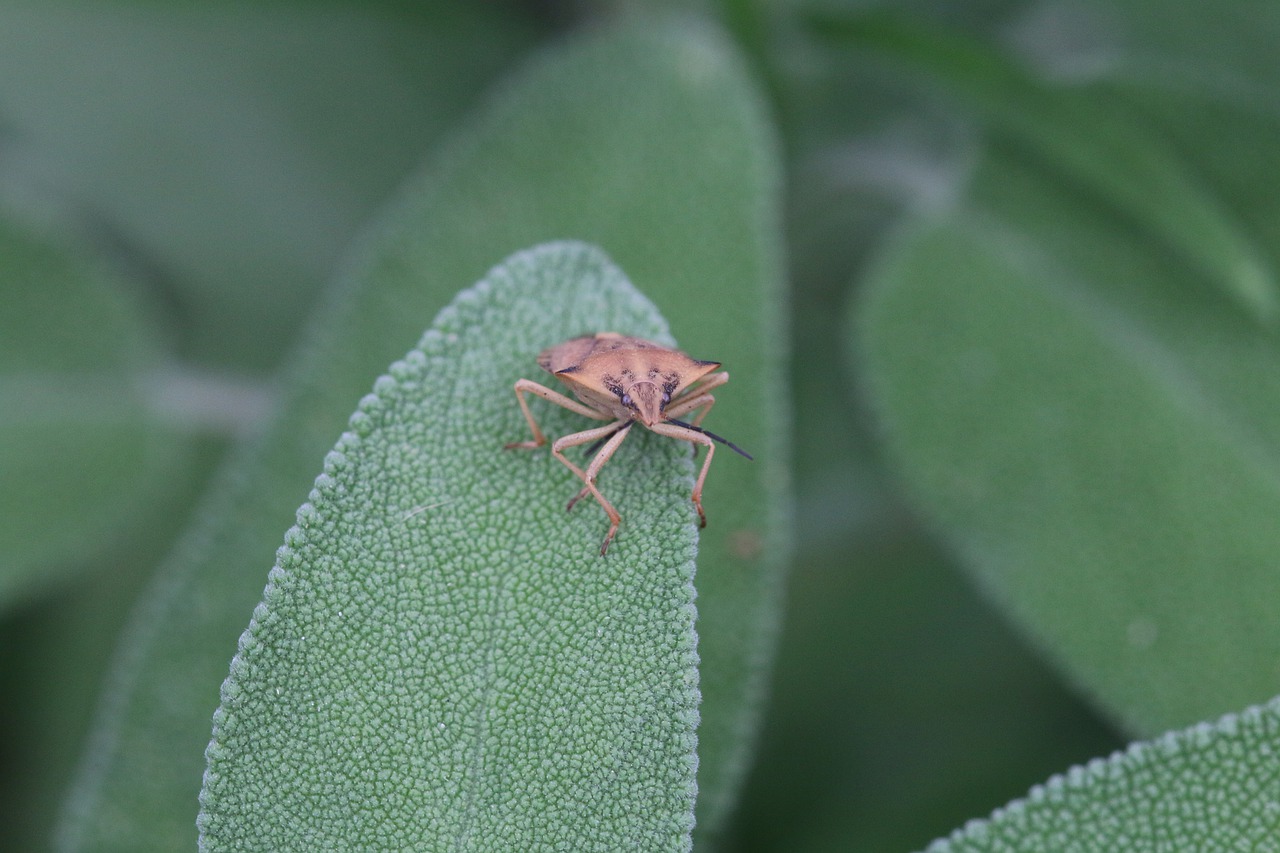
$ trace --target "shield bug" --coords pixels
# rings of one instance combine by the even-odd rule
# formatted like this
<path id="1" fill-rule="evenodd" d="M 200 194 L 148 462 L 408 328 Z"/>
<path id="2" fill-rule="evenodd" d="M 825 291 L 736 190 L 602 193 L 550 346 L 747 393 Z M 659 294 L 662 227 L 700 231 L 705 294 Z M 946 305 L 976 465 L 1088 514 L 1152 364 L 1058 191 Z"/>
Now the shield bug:
<path id="1" fill-rule="evenodd" d="M 539 366 L 562 381 L 576 395 L 576 400 L 527 379 L 518 380 L 514 387 L 517 400 L 533 434 L 533 440 L 507 444 L 504 449 L 541 447 L 547 440 L 531 413 L 525 396 L 528 392 L 576 413 L 608 424 L 567 435 L 552 442 L 552 455 L 583 481 L 584 487 L 568 503 L 567 510 L 590 493 L 609 516 L 610 526 L 599 552 L 603 557 L 616 533 L 622 517 L 595 486 L 600 471 L 616 451 L 633 425 L 638 422 L 655 433 L 708 448 L 691 497 L 703 527 L 707 522 L 700 499 L 717 440 L 748 459 L 753 457 L 728 441 L 700 427 L 716 400 L 709 391 L 726 383 L 730 377 L 717 362 L 696 360 L 679 351 L 644 339 L 606 332 L 574 338 L 544 350 L 537 359 Z M 585 470 L 564 457 L 564 449 L 589 444 L 595 453 Z M 697 412 L 689 422 L 679 419 Z"/>

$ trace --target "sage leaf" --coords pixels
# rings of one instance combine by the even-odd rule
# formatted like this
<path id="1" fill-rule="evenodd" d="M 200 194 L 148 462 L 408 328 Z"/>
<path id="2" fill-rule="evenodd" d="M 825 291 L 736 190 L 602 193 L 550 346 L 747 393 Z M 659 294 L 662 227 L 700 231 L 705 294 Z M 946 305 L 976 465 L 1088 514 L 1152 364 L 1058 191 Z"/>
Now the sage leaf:
<path id="1" fill-rule="evenodd" d="M 1131 104 L 1087 88 L 1055 85 L 994 49 L 960 35 L 880 12 L 850 17 L 819 17 L 819 27 L 838 39 L 887 54 L 927 77 L 938 90 L 951 92 L 993 128 L 1056 167 L 1066 179 L 1106 199 L 1193 266 L 1259 321 L 1272 322 L 1280 305 L 1280 294 L 1266 253 L 1215 188 L 1198 179 L 1194 169 L 1155 131 L 1134 118 Z"/>
<path id="2" fill-rule="evenodd" d="M 710 523 L 699 547 L 699 652 L 703 662 L 699 771 L 699 833 L 727 816 L 752 745 L 780 603 L 780 570 L 785 553 L 786 413 L 781 400 L 781 324 L 775 157 L 758 102 L 739 64 L 713 29 L 689 22 L 638 18 L 564 41 L 524 65 L 460 130 L 369 231 L 285 379 L 288 397 L 262 439 L 231 461 L 197 522 L 161 571 L 122 642 L 79 773 L 66 800 L 59 836 L 62 849 L 170 850 L 191 843 L 209 719 L 238 636 L 259 597 L 270 557 L 356 400 L 391 361 L 401 356 L 451 296 L 518 248 L 572 236 L 602 246 L 670 319 L 675 336 L 696 357 L 721 361 L 734 373 L 730 391 L 720 396 L 708 425 L 753 453 L 759 461 L 719 467 L 709 479 L 705 500 Z M 566 307 L 548 302 L 539 311 L 557 313 Z"/>
<path id="3" fill-rule="evenodd" d="M 444 310 L 417 347 L 376 382 L 333 451 L 281 549 L 262 602 L 242 639 L 215 718 L 199 823 L 203 849 L 414 848 L 553 850 L 688 849 L 693 820 L 697 682 L 692 579 L 696 532 L 690 501 L 693 470 L 688 446 L 634 429 L 600 475 L 600 486 L 623 515 L 623 527 L 606 558 L 598 554 L 604 514 L 585 500 L 566 517 L 565 502 L 582 484 L 547 451 L 502 450 L 504 443 L 525 438 L 528 430 L 511 389 L 515 379 L 532 374 L 537 352 L 590 328 L 671 341 L 656 311 L 598 251 L 575 244 L 553 244 L 513 256 Z M 536 418 L 555 436 L 600 424 L 535 401 Z"/>
<path id="4" fill-rule="evenodd" d="M 1280 638 L 1280 579 L 1274 569 L 1280 542 L 1280 352 L 1275 339 L 1157 247 L 1137 240 L 1088 202 L 1050 193 L 1042 176 L 1009 158 L 995 159 L 976 177 L 970 201 L 954 212 L 918 226 L 887 251 L 856 311 L 860 363 L 893 460 L 913 501 L 961 557 L 983 587 L 1098 704 L 1132 731 L 1149 736 L 1264 701 L 1273 695 Z"/>
<path id="5" fill-rule="evenodd" d="M 483 4 L 457 3 L 427 11 L 364 4 L 199 6 L 155 3 L 142 14 L 129 3 L 7 3 L 0 7 L 0 92 L 12 160 L 39 163 L 37 175 L 85 207 L 81 213 L 109 223 L 117 238 L 167 273 L 174 295 L 199 321 L 184 329 L 186 358 L 259 374 L 274 367 L 308 317 L 319 286 L 340 258 L 344 244 L 420 159 L 423 145 L 441 136 L 482 88 L 531 42 L 529 28 Z M 111 68 L 112 85 L 98 88 L 104 68 Z M 254 128 L 251 134 L 227 134 L 232 125 Z"/>
<path id="6" fill-rule="evenodd" d="M 102 261 L 7 219 L 0 219 L 0 275 L 4 280 L 4 307 L 0 314 L 0 518 L 0 608 L 67 576 L 79 561 L 153 518 L 150 504 L 166 494 L 173 474 L 187 465 L 191 438 L 154 405 L 156 378 L 163 363 L 163 350 L 143 299 Z"/>
<path id="7" fill-rule="evenodd" d="M 1032 789 L 1028 796 L 996 811 L 989 819 L 973 822 L 929 846 L 928 853 L 953 853 L 1003 850 L 1036 851 L 1092 850 L 1158 851 L 1170 849 L 1205 850 L 1268 850 L 1276 845 L 1275 805 L 1280 796 L 1280 779 L 1275 772 L 1276 753 L 1280 748 L 1280 702 L 1260 706 L 1128 747 L 1124 752 L 1077 767 Z"/>

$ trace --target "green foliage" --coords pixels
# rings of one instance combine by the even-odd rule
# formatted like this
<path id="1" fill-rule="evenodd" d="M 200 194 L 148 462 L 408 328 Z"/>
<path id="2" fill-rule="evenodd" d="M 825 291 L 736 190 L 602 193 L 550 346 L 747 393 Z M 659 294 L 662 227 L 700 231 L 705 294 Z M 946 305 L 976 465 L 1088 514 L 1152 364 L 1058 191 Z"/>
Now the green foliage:
<path id="1" fill-rule="evenodd" d="M 157 332 L 134 294 L 100 264 L 11 222 L 0 220 L 0 256 L 4 262 L 4 310 L 0 312 L 0 512 L 6 523 L 0 526 L 0 607 L 7 607 L 67 572 L 58 567 L 83 558 L 118 531 L 153 521 L 152 507 L 164 493 L 170 467 L 181 466 L 188 441 L 147 396 L 161 362 Z"/>
<path id="2" fill-rule="evenodd" d="M 1268 850 L 1276 845 L 1276 819 L 1272 806 L 1280 792 L 1280 781 L 1274 772 L 1275 749 L 1280 721 L 1280 703 L 1274 702 L 1183 731 L 1166 735 L 1156 741 L 1131 745 L 1127 750 L 1034 787 L 1027 798 L 1010 804 L 985 821 L 974 821 L 948 838 L 930 845 L 929 853 L 1018 849 L 1023 851 L 1201 849 Z M 1230 792 L 1229 796 L 1205 796 L 1209 792 Z"/>
<path id="3" fill-rule="evenodd" d="M 603 515 L 590 503 L 566 519 L 563 504 L 581 485 L 546 449 L 531 455 L 498 449 L 528 431 L 509 388 L 530 370 L 529 353 L 589 328 L 624 329 L 655 340 L 671 340 L 658 314 L 599 253 L 575 245 L 553 244 L 511 258 L 445 308 L 419 345 L 375 383 L 333 451 L 276 559 L 263 600 L 239 645 L 215 720 L 199 820 L 203 849 L 383 848 L 520 849 L 688 849 L 693 820 L 697 695 L 693 586 L 696 519 L 688 499 L 694 475 L 687 445 L 646 434 L 623 444 L 599 482 L 625 521 L 606 559 L 597 553 Z M 537 416 L 552 436 L 583 428 L 582 416 L 539 408 Z"/>
<path id="4" fill-rule="evenodd" d="M 785 455 L 780 413 L 752 417 L 778 395 L 774 346 L 759 345 L 776 327 L 777 258 L 774 250 L 771 151 L 753 99 L 737 68 L 711 33 L 684 25 L 632 25 L 564 46 L 530 64 L 440 155 L 438 163 L 410 186 L 359 248 L 341 294 L 318 323 L 289 381 L 289 397 L 263 439 L 233 462 L 198 523 L 168 565 L 127 638 L 83 768 L 70 797 L 62 830 L 67 846 L 131 846 L 145 838 L 158 849 L 170 849 L 189 840 L 209 718 L 232 646 L 262 590 L 262 556 L 271 554 L 349 407 L 422 330 L 423 323 L 464 283 L 474 281 L 514 248 L 571 234 L 604 248 L 671 317 L 674 335 L 699 356 L 719 359 L 734 369 L 733 394 L 723 394 L 714 414 L 714 426 L 764 458 L 763 465 L 721 465 L 704 493 L 711 524 L 699 547 L 699 651 L 704 667 L 699 789 L 722 818 L 745 765 L 777 609 Z M 713 317 L 696 315 L 708 304 L 726 306 Z M 526 353 L 530 363 L 545 340 Z"/>
<path id="5" fill-rule="evenodd" d="M 1007 134 L 1072 182 L 1123 212 L 1222 288 L 1263 319 L 1274 319 L 1278 298 L 1274 279 L 1251 239 L 1211 189 L 1202 186 L 1187 163 L 1125 107 L 1089 88 L 1050 85 L 1003 56 L 959 35 L 874 14 L 831 29 L 860 46 L 880 49 L 917 71 L 929 73 L 943 91 L 956 93 L 999 133 Z"/>
<path id="6" fill-rule="evenodd" d="M 1270 844 L 1251 804 L 1274 799 L 1277 588 L 1280 203 L 1280 7 L 1263 0 L 1128 2 L 663 3 L 666 17 L 610 3 L 237 3 L 217 5 L 56 0 L 0 7 L 0 452 L 0 692 L 5 696 L 2 848 L 141 850 L 191 847 L 204 770 L 206 844 L 233 847 L 248 820 L 286 834 L 318 832 L 368 848 L 370 834 L 458 816 L 412 781 L 463 768 L 478 784 L 460 787 L 517 847 L 540 829 L 668 821 L 665 848 L 688 843 L 689 769 L 673 728 L 657 763 L 609 780 L 641 791 L 604 798 L 589 782 L 551 791 L 587 766 L 516 754 L 535 730 L 575 757 L 633 733 L 586 700 L 569 709 L 586 727 L 521 713 L 568 678 L 631 702 L 670 703 L 684 683 L 639 645 L 616 650 L 623 674 L 547 657 L 502 671 L 491 739 L 443 730 L 507 763 L 470 763 L 396 727 L 430 731 L 436 708 L 484 703 L 471 661 L 422 640 L 464 614 L 436 595 L 451 576 L 463 603 L 497 602 L 494 653 L 518 660 L 521 635 L 574 655 L 562 634 L 523 635 L 499 616 L 531 608 L 576 627 L 612 592 L 637 625 L 681 631 L 676 571 L 647 587 L 631 561 L 661 553 L 688 572 L 688 448 L 635 434 L 604 472 L 605 489 L 626 504 L 617 560 L 586 559 L 605 527 L 597 507 L 561 512 L 573 479 L 542 453 L 479 452 L 524 434 L 509 386 L 549 340 L 607 324 L 628 299 L 550 299 L 603 275 L 597 246 L 653 305 L 635 317 L 732 373 L 707 425 L 757 456 L 718 458 L 704 496 L 710 524 L 697 538 L 697 850 L 916 850 L 929 844 L 1146 849 Z M 350 425 L 357 403 L 450 301 L 515 252 L 554 242 L 596 274 L 556 278 L 496 342 L 506 365 L 444 358 L 421 380 L 431 397 L 386 379 Z M 447 434 L 475 465 L 421 477 L 422 453 L 387 453 L 373 478 L 359 473 L 394 424 L 420 448 Z M 543 531 L 499 574 L 489 559 L 513 539 L 461 540 L 473 505 Z M 335 522 L 287 534 L 288 567 L 268 567 L 325 464 L 327 480 L 375 489 L 318 493 L 307 509 Z M 443 316 L 462 340 L 522 302 L 483 297 Z M 524 471 L 492 482 L 495 498 L 432 499 L 446 477 Z M 652 494 L 670 495 L 677 537 L 636 529 Z M 377 774 L 302 801 L 304 783 L 351 767 Z M 406 488 L 398 528 L 356 509 Z M 210 763 L 202 756 L 236 642 L 251 622 L 224 697 Z M 419 569 L 372 585 L 410 539 Z M 353 793 L 363 806 L 341 817 L 333 795 Z M 558 430 L 577 419 L 534 400 Z M 1187 822 L 1195 797 L 1214 806 L 1196 827 Z M 618 799 L 664 804 L 622 815 Z M 352 560 L 316 557 L 325 542 Z"/>
<path id="7" fill-rule="evenodd" d="M 188 357 L 262 370 L 280 358 L 282 335 L 297 333 L 315 296 L 315 281 L 329 272 L 345 242 L 419 159 L 423 147 L 449 128 L 476 93 L 529 37 L 529 25 L 513 17 L 497 18 L 481 4 L 440 4 L 432 17 L 370 9 L 373 4 L 79 2 L 55 0 L 48 3 L 7 3 L 0 7 L 0 123 L 22 130 L 8 138 L 9 155 L 29 181 L 46 184 L 78 205 L 147 271 L 162 277 L 180 311 L 181 352 Z"/>
<path id="8" fill-rule="evenodd" d="M 1280 548 L 1280 529 L 1268 522 L 1280 513 L 1280 491 L 1271 462 L 1280 451 L 1280 357 L 1249 318 L 1188 280 L 1176 295 L 1168 287 L 1180 271 L 1111 238 L 1079 209 L 1047 193 L 1044 186 L 1008 162 L 995 164 L 1003 195 L 901 240 L 873 276 L 859 315 L 870 386 L 902 470 L 924 507 L 973 564 L 985 584 L 1100 700 L 1139 731 L 1156 732 L 1248 704 L 1272 690 L 1274 651 L 1280 644 L 1280 580 L 1268 565 Z"/>

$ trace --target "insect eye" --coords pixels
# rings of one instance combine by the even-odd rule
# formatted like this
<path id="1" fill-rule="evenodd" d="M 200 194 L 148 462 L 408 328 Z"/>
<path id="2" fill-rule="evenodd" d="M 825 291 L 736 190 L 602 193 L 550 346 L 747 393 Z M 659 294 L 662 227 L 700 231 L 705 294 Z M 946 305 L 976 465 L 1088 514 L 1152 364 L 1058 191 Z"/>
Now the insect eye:
<path id="1" fill-rule="evenodd" d="M 671 396 L 669 392 L 664 392 L 662 396 L 662 402 L 665 404 L 670 402 Z"/>
<path id="2" fill-rule="evenodd" d="M 629 394 L 624 393 L 621 398 L 621 402 L 628 407 L 632 405 L 632 400 Z"/>

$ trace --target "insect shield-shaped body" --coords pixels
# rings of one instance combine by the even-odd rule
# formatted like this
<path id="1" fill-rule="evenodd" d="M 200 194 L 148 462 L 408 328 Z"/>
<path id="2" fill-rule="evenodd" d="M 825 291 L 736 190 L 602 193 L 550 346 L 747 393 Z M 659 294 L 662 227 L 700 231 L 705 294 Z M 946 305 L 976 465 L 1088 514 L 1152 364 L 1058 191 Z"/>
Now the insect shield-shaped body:
<path id="1" fill-rule="evenodd" d="M 709 391 L 728 382 L 729 376 L 717 362 L 694 360 L 684 353 L 647 340 L 606 332 L 575 338 L 544 350 L 538 357 L 538 365 L 564 382 L 575 394 L 577 401 L 528 379 L 519 379 L 514 386 L 517 400 L 533 434 L 533 440 L 508 444 L 506 448 L 537 448 L 547 441 L 530 411 L 525 393 L 532 393 L 566 409 L 608 424 L 561 437 L 552 443 L 552 454 L 584 482 L 584 487 L 568 504 L 567 510 L 590 493 L 609 516 L 610 527 L 600 548 L 603 557 L 616 533 L 622 517 L 595 485 L 599 472 L 620 445 L 636 421 L 656 433 L 708 448 L 691 497 L 703 527 L 707 521 L 700 501 L 703 487 L 717 440 L 749 459 L 749 455 L 724 439 L 702 429 L 700 425 L 716 400 Z M 564 449 L 590 443 L 601 445 L 584 471 L 564 456 Z M 689 423 L 678 419 L 696 412 Z"/>

